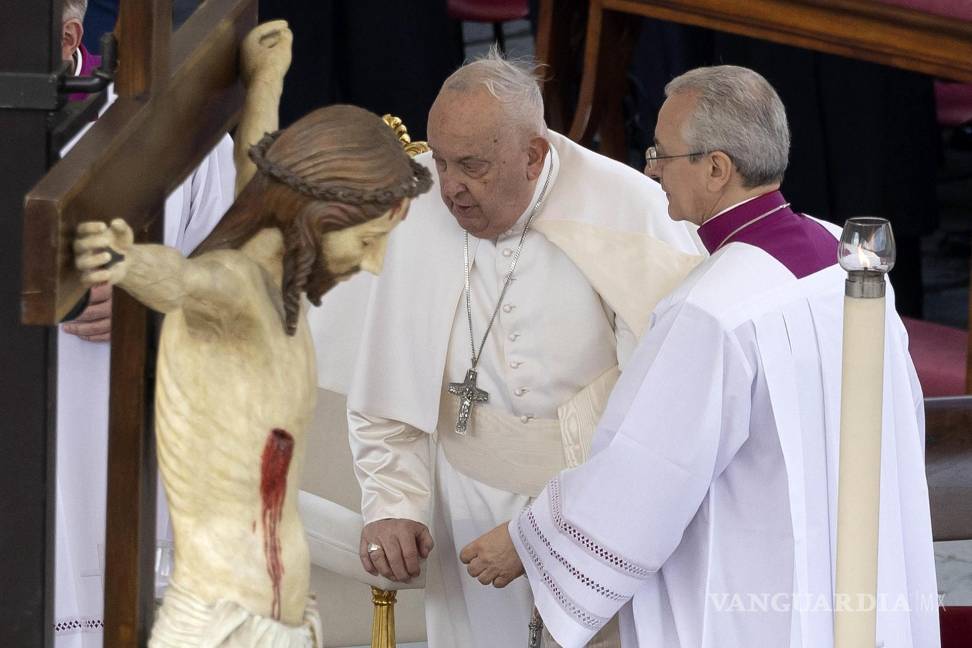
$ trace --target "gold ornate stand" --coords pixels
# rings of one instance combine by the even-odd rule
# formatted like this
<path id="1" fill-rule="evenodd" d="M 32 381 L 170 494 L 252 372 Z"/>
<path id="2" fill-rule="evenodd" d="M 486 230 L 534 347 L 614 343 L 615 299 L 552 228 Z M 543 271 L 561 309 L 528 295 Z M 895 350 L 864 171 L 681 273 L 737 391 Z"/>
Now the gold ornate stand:
<path id="1" fill-rule="evenodd" d="M 374 607 L 372 630 L 372 648 L 395 648 L 396 644 L 395 635 L 395 623 L 394 606 L 396 602 L 397 591 L 387 591 L 372 587 L 372 599 Z"/>
<path id="2" fill-rule="evenodd" d="M 374 608 L 372 628 L 372 648 L 395 648 L 396 644 L 394 607 L 397 599 L 397 590 L 386 591 L 375 587 L 371 587 Z M 386 124 L 393 129 L 408 154 L 413 157 L 430 149 L 425 141 L 412 142 L 406 128 L 401 119 L 387 113 L 382 117 Z"/>

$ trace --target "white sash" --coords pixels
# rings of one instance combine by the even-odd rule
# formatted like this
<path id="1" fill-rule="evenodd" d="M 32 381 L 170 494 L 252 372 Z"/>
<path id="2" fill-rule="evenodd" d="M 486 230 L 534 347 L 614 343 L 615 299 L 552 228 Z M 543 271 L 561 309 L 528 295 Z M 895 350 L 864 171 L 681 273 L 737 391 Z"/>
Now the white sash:
<path id="1" fill-rule="evenodd" d="M 564 469 L 580 465 L 589 455 L 594 431 L 620 372 L 615 365 L 557 409 L 558 419 L 518 417 L 484 405 L 474 405 L 470 414 L 468 434 L 460 435 L 455 432 L 459 400 L 451 394 L 444 394 L 440 401 L 438 440 L 450 464 L 460 473 L 495 488 L 535 498 L 550 479 Z"/>

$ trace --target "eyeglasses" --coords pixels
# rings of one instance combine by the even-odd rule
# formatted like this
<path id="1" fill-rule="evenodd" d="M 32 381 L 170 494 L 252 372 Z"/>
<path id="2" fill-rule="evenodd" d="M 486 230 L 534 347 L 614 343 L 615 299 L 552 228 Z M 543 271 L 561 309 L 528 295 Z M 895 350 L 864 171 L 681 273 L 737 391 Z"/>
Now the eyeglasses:
<path id="1" fill-rule="evenodd" d="M 701 151 L 678 155 L 658 155 L 657 147 L 651 146 L 646 149 L 645 156 L 646 164 L 649 171 L 654 171 L 658 166 L 657 160 L 697 156 L 700 155 L 705 155 L 708 151 Z"/>

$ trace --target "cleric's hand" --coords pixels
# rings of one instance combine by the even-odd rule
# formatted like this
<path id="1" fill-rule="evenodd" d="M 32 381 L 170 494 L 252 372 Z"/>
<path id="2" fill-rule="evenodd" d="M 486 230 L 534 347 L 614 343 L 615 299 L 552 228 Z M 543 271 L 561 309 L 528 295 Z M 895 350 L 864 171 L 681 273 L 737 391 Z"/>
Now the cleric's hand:
<path id="1" fill-rule="evenodd" d="M 255 80 L 274 81 L 281 84 L 291 62 L 293 36 L 285 20 L 275 20 L 258 25 L 247 34 L 241 45 L 241 74 L 247 87 Z"/>
<path id="2" fill-rule="evenodd" d="M 102 222 L 95 221 L 78 224 L 77 237 L 74 243 L 75 265 L 81 272 L 82 283 L 87 286 L 93 286 L 97 284 L 107 284 L 114 285 L 122 281 L 127 273 L 130 261 L 126 258 L 135 238 L 130 227 L 123 219 L 114 219 L 110 226 Z"/>
<path id="3" fill-rule="evenodd" d="M 434 546 L 431 534 L 425 525 L 415 521 L 406 519 L 388 518 L 369 523 L 362 530 L 359 551 L 359 556 L 363 567 L 369 574 L 382 576 L 396 582 L 408 582 L 421 573 L 420 560 L 426 559 Z M 373 550 L 369 552 L 369 544 Z"/>
<path id="4" fill-rule="evenodd" d="M 77 336 L 82 339 L 93 342 L 110 341 L 112 302 L 112 287 L 107 284 L 98 284 L 91 287 L 88 304 L 78 317 L 66 323 L 62 327 L 65 332 Z"/>
<path id="5" fill-rule="evenodd" d="M 503 523 L 463 548 L 460 554 L 461 561 L 468 566 L 467 570 L 471 577 L 477 578 L 483 585 L 493 584 L 497 588 L 503 588 L 524 573 L 524 569 L 509 534 L 508 523 Z"/>

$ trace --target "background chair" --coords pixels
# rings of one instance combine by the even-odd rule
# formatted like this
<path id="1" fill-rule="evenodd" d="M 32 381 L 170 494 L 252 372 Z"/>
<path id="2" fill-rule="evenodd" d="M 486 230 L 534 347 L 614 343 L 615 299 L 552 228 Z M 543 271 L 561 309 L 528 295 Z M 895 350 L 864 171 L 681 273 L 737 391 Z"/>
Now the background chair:
<path id="1" fill-rule="evenodd" d="M 448 0 L 447 5 L 448 13 L 451 18 L 461 21 L 492 23 L 494 38 L 500 50 L 505 52 L 505 39 L 502 23 L 527 18 L 529 11 L 527 0 Z"/>

